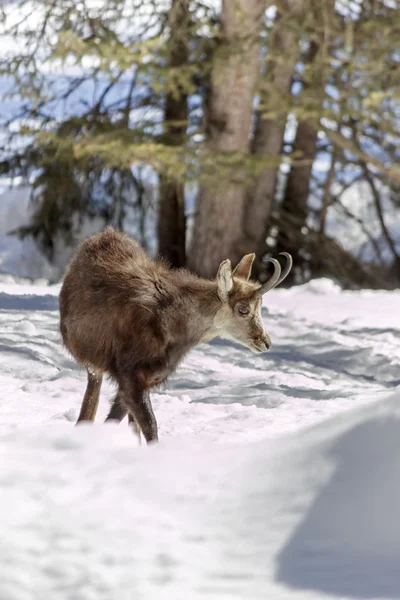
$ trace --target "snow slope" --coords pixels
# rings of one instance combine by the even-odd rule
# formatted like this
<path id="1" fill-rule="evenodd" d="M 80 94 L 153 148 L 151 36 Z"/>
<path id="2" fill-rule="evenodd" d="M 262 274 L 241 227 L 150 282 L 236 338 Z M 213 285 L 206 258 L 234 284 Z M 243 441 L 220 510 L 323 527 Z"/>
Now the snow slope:
<path id="1" fill-rule="evenodd" d="M 273 342 L 271 353 L 261 356 L 221 341 L 200 347 L 189 355 L 166 389 L 153 395 L 161 442 L 157 447 L 140 447 L 124 422 L 120 426 L 100 424 L 114 389 L 105 384 L 96 426 L 73 427 L 85 386 L 84 374 L 60 346 L 56 305 L 59 286 L 36 285 L 4 276 L 0 279 L 0 528 L 0 600 L 94 600 L 231 598 L 246 599 L 400 598 L 400 544 L 398 447 L 400 443 L 400 411 L 394 390 L 399 385 L 400 337 L 399 292 L 344 292 L 325 279 L 290 290 L 273 291 L 265 297 L 264 319 Z"/>

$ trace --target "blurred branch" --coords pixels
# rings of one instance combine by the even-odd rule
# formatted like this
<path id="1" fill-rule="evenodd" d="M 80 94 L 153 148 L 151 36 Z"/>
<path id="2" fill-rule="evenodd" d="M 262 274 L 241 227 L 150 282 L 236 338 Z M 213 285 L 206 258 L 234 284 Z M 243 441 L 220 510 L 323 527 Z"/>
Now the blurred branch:
<path id="1" fill-rule="evenodd" d="M 393 255 L 395 263 L 396 263 L 400 273 L 400 257 L 397 252 L 395 244 L 390 234 L 384 219 L 383 210 L 380 195 L 373 178 L 368 170 L 367 166 L 364 164 L 364 176 L 370 187 L 374 201 L 374 203 L 379 221 L 381 225 L 382 232 L 391 251 Z"/>
<path id="2" fill-rule="evenodd" d="M 340 208 L 345 215 L 356 222 L 373 247 L 376 255 L 382 266 L 384 263 L 381 251 L 378 244 L 376 240 L 366 227 L 363 220 L 358 217 L 351 212 L 341 201 L 338 196 L 334 201 Z"/>
<path id="3" fill-rule="evenodd" d="M 325 230 L 326 220 L 329 207 L 333 202 L 331 191 L 331 187 L 334 179 L 335 174 L 336 156 L 335 149 L 332 153 L 331 163 L 324 186 L 322 206 L 321 210 L 320 219 L 320 225 L 319 230 L 320 234 L 324 234 Z"/>
<path id="4" fill-rule="evenodd" d="M 364 151 L 350 139 L 340 133 L 320 124 L 319 126 L 331 140 L 335 144 L 344 150 L 348 151 L 365 163 L 371 164 L 382 173 L 383 173 L 393 180 L 400 182 L 400 169 L 398 168 L 385 166 L 382 162 Z"/>

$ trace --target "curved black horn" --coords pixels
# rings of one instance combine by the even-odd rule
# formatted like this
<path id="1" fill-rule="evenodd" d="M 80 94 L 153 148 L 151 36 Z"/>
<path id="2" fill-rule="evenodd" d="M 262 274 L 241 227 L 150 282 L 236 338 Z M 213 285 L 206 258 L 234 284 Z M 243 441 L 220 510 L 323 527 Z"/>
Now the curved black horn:
<path id="1" fill-rule="evenodd" d="M 281 274 L 281 268 L 279 263 L 276 259 L 268 258 L 267 260 L 274 264 L 274 273 L 270 279 L 258 290 L 256 294 L 263 295 L 272 289 L 278 286 L 288 275 L 293 265 L 293 261 L 292 257 L 288 252 L 282 252 L 279 254 L 285 256 L 287 262 L 285 268 Z"/>
<path id="2" fill-rule="evenodd" d="M 268 261 L 274 263 L 274 272 L 270 279 L 261 286 L 257 291 L 257 295 L 263 295 L 269 291 L 276 286 L 280 279 L 281 275 L 281 269 L 280 264 L 277 259 L 271 258 L 267 258 Z"/>
<path id="3" fill-rule="evenodd" d="M 287 261 L 286 265 L 278 281 L 275 286 L 276 287 L 277 286 L 284 281 L 284 280 L 288 275 L 291 270 L 293 265 L 293 261 L 292 257 L 289 253 L 285 252 L 281 252 L 280 255 L 282 255 L 286 257 Z"/>

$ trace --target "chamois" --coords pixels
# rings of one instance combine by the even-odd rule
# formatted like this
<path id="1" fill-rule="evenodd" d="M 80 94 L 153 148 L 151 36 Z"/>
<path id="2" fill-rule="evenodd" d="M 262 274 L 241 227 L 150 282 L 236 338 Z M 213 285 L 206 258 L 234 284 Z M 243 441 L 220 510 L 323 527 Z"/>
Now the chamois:
<path id="1" fill-rule="evenodd" d="M 118 384 L 118 390 L 106 420 L 122 420 L 127 414 L 139 436 L 141 430 L 147 442 L 158 440 L 157 424 L 150 401 L 149 390 L 165 381 L 175 370 L 188 351 L 198 344 L 218 336 L 235 341 L 258 353 L 269 351 L 271 341 L 263 326 L 261 315 L 262 295 L 281 283 L 292 267 L 292 257 L 284 252 L 287 262 L 283 273 L 277 259 L 268 259 L 274 264 L 274 273 L 264 285 L 249 280 L 255 254 L 245 255 L 233 271 L 229 258 L 221 263 L 215 280 L 202 279 L 186 270 L 170 269 L 164 262 L 152 260 L 135 240 L 108 227 L 104 232 L 88 237 L 75 252 L 66 273 L 59 299 L 61 336 L 66 347 L 76 360 L 87 369 L 88 381 L 78 421 L 93 421 L 97 410 L 103 374 L 108 374 Z"/>

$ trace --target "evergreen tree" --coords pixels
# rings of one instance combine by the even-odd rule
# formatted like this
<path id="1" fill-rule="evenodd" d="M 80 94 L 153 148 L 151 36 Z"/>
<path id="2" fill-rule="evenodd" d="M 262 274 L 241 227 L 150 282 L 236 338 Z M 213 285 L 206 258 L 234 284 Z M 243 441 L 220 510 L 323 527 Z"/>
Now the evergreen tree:
<path id="1" fill-rule="evenodd" d="M 106 2 L 59 0 L 21 0 L 1 5 L 1 34 L 8 50 L 1 55 L 0 75 L 7 78 L 7 98 L 14 106 L 1 121 L 4 143 L 0 161 L 0 175 L 22 176 L 32 183 L 35 210 L 31 225 L 21 233 L 33 233 L 51 258 L 55 241 L 61 235 L 71 242 L 78 223 L 89 214 L 124 229 L 130 214 L 137 223 L 135 233 L 144 241 L 146 204 L 156 188 L 157 234 L 161 253 L 176 267 L 187 263 L 200 274 L 213 276 L 220 261 L 228 257 L 235 261 L 245 252 L 257 252 L 257 274 L 267 276 L 263 256 L 285 249 L 294 254 L 299 282 L 315 275 L 331 275 L 348 285 L 393 285 L 400 272 L 400 251 L 389 223 L 399 207 L 399 57 L 396 49 L 400 31 L 397 1 L 355 0 L 332 1 L 286 0 L 275 5 L 259 0 L 225 0 L 220 10 L 211 2 L 186 0 L 110 0 Z M 343 238 L 329 236 L 332 217 L 356 224 L 365 240 L 365 250 L 356 257 Z M 187 181 L 198 186 L 192 245 L 186 258 L 185 189 Z M 357 184 L 364 187 L 356 205 L 345 200 Z M 369 217 L 359 216 L 361 204 Z"/>

